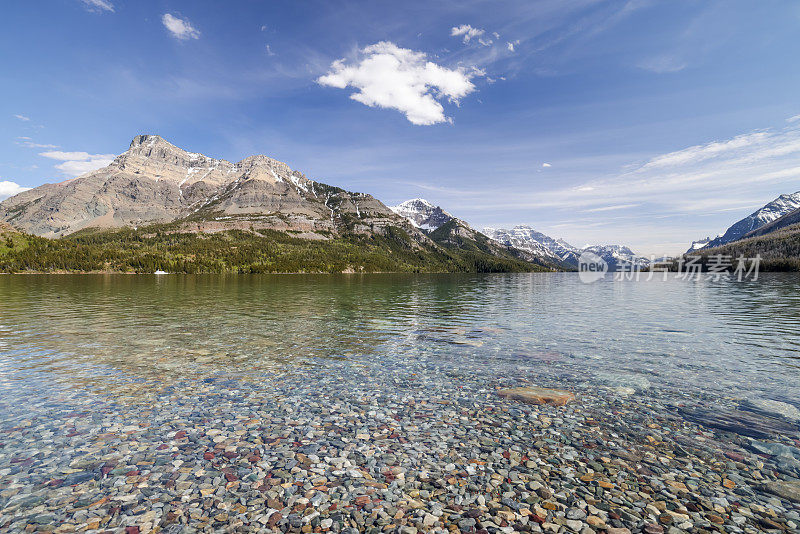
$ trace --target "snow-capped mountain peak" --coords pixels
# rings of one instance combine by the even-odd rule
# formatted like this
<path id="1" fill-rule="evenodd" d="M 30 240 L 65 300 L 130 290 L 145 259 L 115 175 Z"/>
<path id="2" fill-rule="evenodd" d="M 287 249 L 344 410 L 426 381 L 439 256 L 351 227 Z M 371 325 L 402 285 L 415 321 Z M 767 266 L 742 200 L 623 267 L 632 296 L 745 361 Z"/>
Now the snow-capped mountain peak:
<path id="1" fill-rule="evenodd" d="M 527 251 L 537 255 L 548 257 L 576 265 L 580 250 L 560 239 L 556 240 L 526 225 L 518 225 L 510 229 L 485 227 L 482 232 L 489 237 L 508 246 Z"/>
<path id="2" fill-rule="evenodd" d="M 454 219 L 452 215 L 445 211 L 440 207 L 434 205 L 425 199 L 415 198 L 389 208 L 395 213 L 408 219 L 414 226 L 427 231 L 435 230 Z"/>
<path id="3" fill-rule="evenodd" d="M 641 267 L 650 263 L 647 259 L 639 256 L 626 246 L 620 245 L 586 245 L 581 248 L 574 247 L 563 239 L 554 239 L 526 225 L 517 225 L 511 229 L 493 228 L 484 228 L 483 232 L 489 237 L 509 246 L 546 257 L 555 258 L 573 267 L 578 267 L 580 255 L 586 250 L 599 256 L 607 262 L 611 271 L 630 265 Z"/>

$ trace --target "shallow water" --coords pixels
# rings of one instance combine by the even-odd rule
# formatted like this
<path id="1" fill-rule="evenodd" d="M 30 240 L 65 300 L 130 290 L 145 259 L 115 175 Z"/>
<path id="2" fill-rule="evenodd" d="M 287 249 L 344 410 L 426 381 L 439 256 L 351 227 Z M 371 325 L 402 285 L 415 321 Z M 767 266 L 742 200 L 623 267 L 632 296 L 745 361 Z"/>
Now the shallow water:
<path id="1" fill-rule="evenodd" d="M 252 380 L 305 369 L 341 371 L 351 365 L 376 365 L 380 368 L 401 368 L 407 363 L 491 371 L 505 367 L 522 368 L 555 381 L 562 377 L 604 385 L 662 390 L 665 395 L 744 398 L 764 397 L 800 403 L 800 275 L 764 273 L 757 282 L 660 280 L 581 283 L 575 274 L 517 274 L 511 275 L 187 276 L 62 275 L 0 276 L 0 410 L 23 404 L 31 395 L 47 396 L 63 389 L 116 396 L 136 394 L 137 384 L 208 383 L 213 379 Z"/>
<path id="2" fill-rule="evenodd" d="M 726 529 L 741 533 L 740 505 L 792 519 L 789 530 L 800 523 L 800 513 L 762 487 L 762 469 L 772 484 L 800 476 L 797 421 L 737 411 L 743 399 L 774 400 L 800 406 L 798 275 L 768 274 L 756 282 L 662 280 L 581 282 L 575 273 L 503 275 L 197 276 L 0 276 L 0 531 L 113 529 L 136 525 L 143 534 L 164 526 L 214 530 L 261 527 L 273 517 L 284 532 L 308 520 L 318 530 L 341 532 L 346 524 L 365 530 L 360 508 L 373 519 L 413 510 L 407 495 L 433 480 L 447 491 L 423 506 L 429 512 L 498 498 L 489 480 L 497 475 L 538 479 L 574 505 L 608 502 L 637 514 L 611 523 L 637 528 L 660 520 L 645 510 L 638 484 L 648 484 L 679 508 L 691 501 L 710 511 L 721 502 Z M 533 407 L 500 399 L 495 389 L 530 384 L 574 390 L 578 400 L 564 407 Z M 626 459 L 604 474 L 610 494 L 591 482 L 605 455 Z M 531 501 L 525 485 L 504 485 L 505 494 Z M 694 513 L 689 524 L 709 526 L 718 517 Z M 689 486 L 688 494 L 664 489 L 677 477 Z M 511 465 L 511 451 L 531 456 L 525 467 Z M 555 512 L 538 511 L 552 521 L 565 519 L 566 503 Z M 330 486 L 312 486 L 308 479 L 323 473 Z M 298 466 L 300 452 L 319 463 Z M 313 501 L 299 503 L 298 487 Z M 424 513 L 419 509 L 413 521 L 419 527 Z M 320 521 L 336 521 L 331 530 Z"/>

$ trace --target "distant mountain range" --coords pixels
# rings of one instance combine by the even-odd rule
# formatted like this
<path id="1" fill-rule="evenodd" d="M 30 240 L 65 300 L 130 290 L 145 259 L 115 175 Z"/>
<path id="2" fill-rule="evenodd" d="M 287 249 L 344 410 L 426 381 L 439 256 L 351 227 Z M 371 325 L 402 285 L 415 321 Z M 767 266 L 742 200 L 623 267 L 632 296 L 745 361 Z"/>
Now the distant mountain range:
<path id="1" fill-rule="evenodd" d="M 525 225 L 519 225 L 509 229 L 487 227 L 483 229 L 485 234 L 495 240 L 510 246 L 556 261 L 562 262 L 572 267 L 577 267 L 580 250 L 562 240 L 556 240 Z"/>
<path id="2" fill-rule="evenodd" d="M 580 248 L 520 224 L 511 228 L 484 228 L 481 233 L 439 206 L 418 197 L 389 208 L 369 194 L 352 192 L 313 180 L 277 160 L 258 154 L 234 163 L 183 150 L 156 135 L 140 135 L 106 167 L 60 183 L 42 185 L 0 202 L 0 222 L 12 225 L 17 246 L 0 249 L 0 256 L 22 268 L 71 270 L 69 264 L 58 265 L 58 247 L 74 247 L 68 256 L 83 266 L 75 270 L 138 270 L 162 260 L 163 270 L 325 271 L 352 270 L 482 271 L 575 269 L 583 252 L 598 254 L 613 271 L 627 265 L 647 266 L 650 261 L 622 245 L 593 245 Z M 720 236 L 694 242 L 689 251 L 704 254 L 747 242 L 748 251 L 762 252 L 776 261 L 800 256 L 794 240 L 800 233 L 800 192 L 783 195 L 736 223 Z M 171 235 L 187 236 L 179 248 L 170 248 Z M 46 250 L 52 252 L 51 264 L 43 264 Z M 33 257 L 37 246 L 42 248 L 39 260 Z M 229 250 L 249 250 L 234 257 Z M 24 236 L 47 238 L 53 241 L 38 241 Z M 208 237 L 218 235 L 229 244 Z"/>
<path id="3" fill-rule="evenodd" d="M 60 183 L 42 185 L 0 202 L 0 220 L 25 233 L 15 238 L 20 244 L 0 253 L 0 267 L 9 270 L 85 270 L 286 272 L 387 271 L 508 271 L 553 269 L 557 266 L 491 240 L 441 210 L 432 209 L 425 218 L 411 220 L 394 212 L 369 194 L 351 192 L 310 179 L 281 162 L 260 154 L 233 163 L 180 149 L 156 135 L 136 135 L 128 149 L 106 167 Z"/>
<path id="4" fill-rule="evenodd" d="M 579 248 L 573 246 L 563 240 L 553 238 L 524 225 L 519 225 L 510 229 L 485 227 L 481 234 L 511 249 L 525 252 L 529 261 L 537 261 L 543 264 L 553 264 L 572 269 L 577 268 L 580 256 L 585 251 L 590 251 L 604 259 L 613 271 L 632 264 L 639 268 L 649 264 L 649 259 L 636 255 L 630 248 L 620 245 L 596 245 Z M 470 228 L 468 224 L 424 199 L 416 198 L 404 202 L 391 208 L 396 213 L 405 217 L 416 227 L 431 232 L 455 220 L 462 229 L 468 229 L 474 240 L 476 232 Z"/>
<path id="5" fill-rule="evenodd" d="M 604 260 L 612 271 L 630 267 L 632 265 L 639 268 L 649 265 L 649 259 L 636 254 L 628 247 L 621 245 L 591 245 L 580 248 L 573 246 L 562 239 L 555 239 L 524 225 L 518 225 L 511 229 L 495 228 L 484 228 L 484 233 L 496 240 L 519 249 L 526 250 L 542 255 L 554 261 L 560 260 L 564 264 L 577 269 L 581 254 L 585 252 L 592 252 Z"/>
<path id="6" fill-rule="evenodd" d="M 425 232 L 434 239 L 458 247 L 465 246 L 462 240 L 466 239 L 476 243 L 482 243 L 484 247 L 505 249 L 516 257 L 540 266 L 554 268 L 571 268 L 558 257 L 545 251 L 533 250 L 524 246 L 518 246 L 495 239 L 484 232 L 479 232 L 470 227 L 468 223 L 452 215 L 439 206 L 436 206 L 425 199 L 415 198 L 390 208 L 393 212 L 404 217 L 415 227 Z"/>

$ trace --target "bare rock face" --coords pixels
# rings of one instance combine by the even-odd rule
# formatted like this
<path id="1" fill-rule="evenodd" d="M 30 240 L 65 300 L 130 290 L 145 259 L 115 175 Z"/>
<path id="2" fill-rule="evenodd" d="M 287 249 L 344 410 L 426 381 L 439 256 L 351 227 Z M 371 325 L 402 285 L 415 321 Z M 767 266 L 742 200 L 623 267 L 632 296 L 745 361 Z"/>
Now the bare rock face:
<path id="1" fill-rule="evenodd" d="M 561 406 L 574 399 L 575 395 L 571 392 L 562 390 L 537 387 L 518 387 L 520 388 L 502 389 L 497 392 L 502 397 L 527 403 L 539 405 L 546 404 Z"/>
<path id="2" fill-rule="evenodd" d="M 126 152 L 118 156 L 109 166 L 57 184 L 47 184 L 12 197 L 0 203 L 0 221 L 5 221 L 26 232 L 47 237 L 61 237 L 86 228 L 110 228 L 179 221 L 188 231 L 217 231 L 235 228 L 273 229 L 299 232 L 310 237 L 324 238 L 346 231 L 358 233 L 382 232 L 388 226 L 402 227 L 418 241 L 426 241 L 424 234 L 370 195 L 350 192 L 311 180 L 284 163 L 262 155 L 252 156 L 236 163 L 182 150 L 156 135 L 139 135 L 134 138 Z"/>

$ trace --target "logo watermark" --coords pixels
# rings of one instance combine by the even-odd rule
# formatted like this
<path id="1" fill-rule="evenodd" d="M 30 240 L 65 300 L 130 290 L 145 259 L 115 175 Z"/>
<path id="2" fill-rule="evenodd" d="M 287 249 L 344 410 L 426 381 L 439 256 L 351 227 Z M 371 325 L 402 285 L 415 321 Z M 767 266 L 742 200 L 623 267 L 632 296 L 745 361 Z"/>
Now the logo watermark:
<path id="1" fill-rule="evenodd" d="M 579 258 L 579 276 L 581 281 L 588 284 L 603 279 L 608 271 L 608 264 L 603 258 L 589 251 L 584 251 Z"/>
<path id="2" fill-rule="evenodd" d="M 742 255 L 734 259 L 733 256 L 720 254 L 712 255 L 706 257 L 698 255 L 687 255 L 671 260 L 659 260 L 653 255 L 647 263 L 630 261 L 624 258 L 617 258 L 615 268 L 611 270 L 607 262 L 601 257 L 589 251 L 581 253 L 578 266 L 579 277 L 582 282 L 589 284 L 603 279 L 610 273 L 614 280 L 653 280 L 658 274 L 665 281 L 671 274 L 674 279 L 699 281 L 703 279 L 708 281 L 733 280 L 738 282 L 758 280 L 761 261 L 761 255 L 749 258 Z"/>

